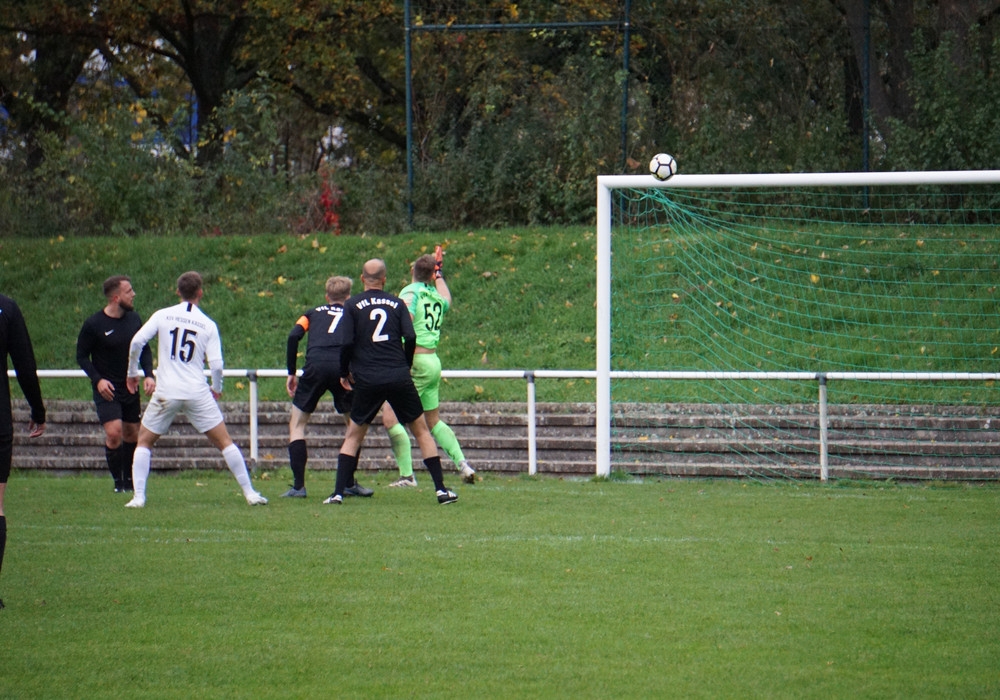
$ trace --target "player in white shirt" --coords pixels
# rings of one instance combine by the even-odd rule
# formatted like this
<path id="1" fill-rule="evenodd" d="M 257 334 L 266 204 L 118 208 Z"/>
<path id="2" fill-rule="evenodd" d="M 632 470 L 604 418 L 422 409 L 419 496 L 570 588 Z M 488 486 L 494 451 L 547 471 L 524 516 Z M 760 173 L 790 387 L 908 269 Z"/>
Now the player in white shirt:
<path id="1" fill-rule="evenodd" d="M 217 401 L 222 392 L 223 364 L 221 342 L 216 324 L 198 306 L 203 294 L 202 277 L 196 272 L 186 272 L 177 279 L 177 291 L 182 303 L 156 311 L 132 338 L 129 354 L 127 388 L 132 394 L 137 391 L 140 378 L 139 357 L 143 347 L 156 337 L 158 346 L 158 364 L 156 374 L 156 389 L 142 418 L 132 466 L 134 497 L 125 507 L 144 508 L 146 484 L 150 470 L 151 449 L 159 437 L 167 432 L 177 414 L 184 414 L 195 429 L 204 434 L 221 453 L 229 469 L 234 475 L 249 505 L 264 505 L 268 500 L 253 489 L 242 453 L 230 437 Z M 211 387 L 205 380 L 204 369 L 207 362 L 211 375 Z"/>

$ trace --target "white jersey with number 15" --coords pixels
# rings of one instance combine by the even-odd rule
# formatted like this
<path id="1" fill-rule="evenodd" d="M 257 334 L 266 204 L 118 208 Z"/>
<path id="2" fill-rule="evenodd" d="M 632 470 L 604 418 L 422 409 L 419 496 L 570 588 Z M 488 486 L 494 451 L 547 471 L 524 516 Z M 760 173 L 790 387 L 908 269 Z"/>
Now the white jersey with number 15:
<path id="1" fill-rule="evenodd" d="M 204 372 L 206 362 L 221 375 L 223 358 L 220 337 L 215 322 L 200 310 L 197 305 L 189 302 L 183 302 L 174 306 L 157 310 L 135 335 L 130 346 L 129 361 L 129 376 L 139 376 L 138 360 L 142 347 L 157 336 L 158 348 L 158 363 L 156 371 L 156 393 L 166 399 L 191 399 L 210 391 Z M 222 384 L 214 389 L 221 394 Z"/>

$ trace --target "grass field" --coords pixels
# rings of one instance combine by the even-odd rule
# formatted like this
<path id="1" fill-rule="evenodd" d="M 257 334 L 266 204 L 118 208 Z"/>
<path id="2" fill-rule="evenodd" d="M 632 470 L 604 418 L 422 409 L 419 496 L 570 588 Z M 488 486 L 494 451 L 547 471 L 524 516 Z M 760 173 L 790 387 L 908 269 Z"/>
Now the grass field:
<path id="1" fill-rule="evenodd" d="M 281 500 L 287 474 L 257 484 L 272 504 L 248 508 L 228 473 L 153 475 L 145 510 L 128 510 L 102 479 L 15 473 L 7 490 L 9 539 L 0 592 L 8 607 L 0 613 L 0 698 L 511 697 L 987 698 L 1000 696 L 1000 590 L 995 583 L 1000 566 L 1000 490 L 994 485 L 807 484 L 693 480 L 608 481 L 493 477 L 460 489 L 459 503 L 439 508 L 429 487 L 400 491 L 384 488 L 388 476 L 363 476 L 377 495 L 337 507 L 320 504 L 333 485 L 333 474 L 310 473 L 308 500 Z"/>

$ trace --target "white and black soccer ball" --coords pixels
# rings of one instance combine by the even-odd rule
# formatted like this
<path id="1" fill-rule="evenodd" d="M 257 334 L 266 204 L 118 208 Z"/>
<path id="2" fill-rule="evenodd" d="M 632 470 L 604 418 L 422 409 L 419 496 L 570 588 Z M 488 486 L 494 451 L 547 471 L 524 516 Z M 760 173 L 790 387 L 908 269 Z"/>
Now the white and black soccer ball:
<path id="1" fill-rule="evenodd" d="M 650 173 L 658 180 L 666 180 L 676 174 L 678 169 L 677 163 L 672 155 L 664 153 L 659 153 L 652 158 L 649 165 Z"/>

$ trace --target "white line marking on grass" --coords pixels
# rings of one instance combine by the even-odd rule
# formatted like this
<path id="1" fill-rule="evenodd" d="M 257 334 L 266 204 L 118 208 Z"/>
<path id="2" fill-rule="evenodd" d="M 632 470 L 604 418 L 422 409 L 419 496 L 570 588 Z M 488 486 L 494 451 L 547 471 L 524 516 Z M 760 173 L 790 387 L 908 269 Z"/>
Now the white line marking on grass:
<path id="1" fill-rule="evenodd" d="M 254 531 L 243 529 L 181 529 L 150 527 L 134 527 L 126 530 L 102 526 L 42 525 L 25 525 L 18 530 L 33 530 L 41 532 L 68 532 L 77 533 L 84 531 L 97 535 L 107 532 L 108 536 L 85 538 L 73 538 L 53 540 L 35 540 L 19 538 L 19 543 L 38 545 L 97 545 L 135 541 L 142 543 L 224 543 L 253 541 L 263 537 L 277 544 L 284 542 L 302 542 L 328 544 L 334 541 L 332 537 L 322 536 L 305 537 L 300 531 L 284 531 L 278 530 Z M 336 541 L 341 542 L 351 542 L 339 536 Z M 138 537 L 122 536 L 134 532 Z"/>

